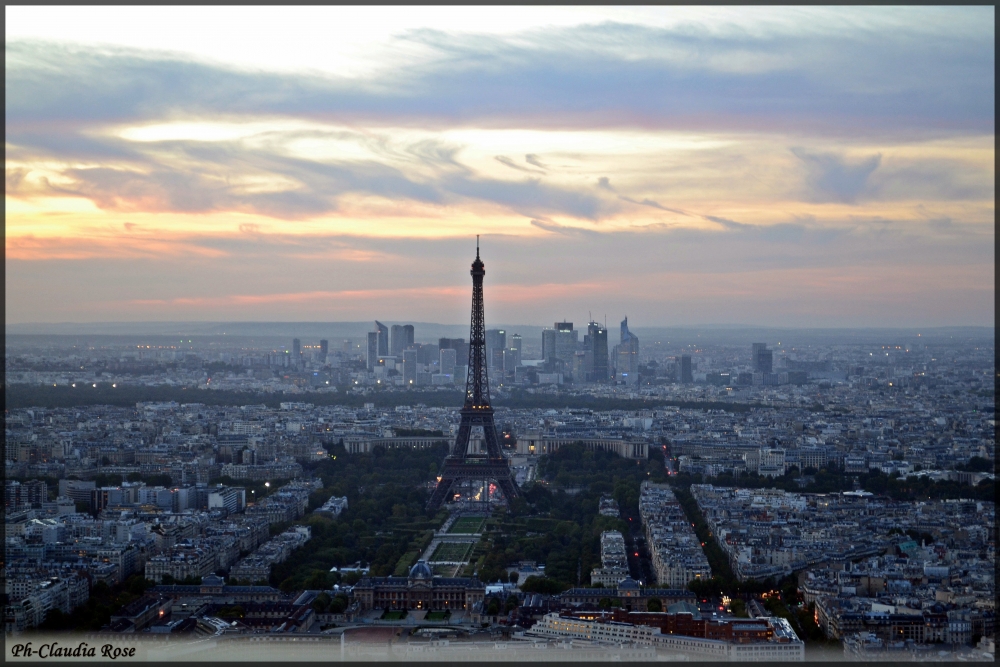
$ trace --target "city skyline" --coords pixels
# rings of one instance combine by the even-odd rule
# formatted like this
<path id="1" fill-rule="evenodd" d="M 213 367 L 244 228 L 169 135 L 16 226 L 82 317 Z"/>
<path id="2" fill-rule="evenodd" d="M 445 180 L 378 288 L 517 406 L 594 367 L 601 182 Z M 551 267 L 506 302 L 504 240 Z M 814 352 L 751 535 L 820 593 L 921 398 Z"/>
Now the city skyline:
<path id="1" fill-rule="evenodd" d="M 486 321 L 546 325 L 593 310 L 612 325 L 628 313 L 643 326 L 689 326 L 707 322 L 786 327 L 991 326 L 995 317 L 994 194 L 994 8 L 495 8 L 401 9 L 393 18 L 359 8 L 241 8 L 235 31 L 230 8 L 60 8 L 7 7 L 6 319 L 7 323 L 137 321 L 368 321 L 391 312 L 395 321 L 460 323 L 467 320 L 465 265 L 475 234 L 481 234 L 489 275 Z"/>

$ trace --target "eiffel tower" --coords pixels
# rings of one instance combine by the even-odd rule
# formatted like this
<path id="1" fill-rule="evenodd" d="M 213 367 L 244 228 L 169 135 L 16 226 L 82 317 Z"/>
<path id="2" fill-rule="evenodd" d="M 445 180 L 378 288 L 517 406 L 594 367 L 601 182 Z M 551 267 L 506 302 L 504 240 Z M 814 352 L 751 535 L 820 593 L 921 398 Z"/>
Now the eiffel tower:
<path id="1" fill-rule="evenodd" d="M 438 483 L 428 503 L 428 509 L 437 509 L 448 497 L 454 485 L 463 481 L 495 481 L 508 504 L 519 495 L 511 473 L 508 461 L 502 454 L 494 421 L 494 412 L 490 402 L 489 387 L 486 360 L 483 288 L 484 264 L 479 256 L 479 244 L 477 235 L 477 254 L 471 269 L 473 288 L 468 372 L 465 402 L 460 412 L 461 420 L 453 450 L 445 459 Z M 468 451 L 472 427 L 482 427 L 485 444 L 486 455 L 469 455 Z"/>

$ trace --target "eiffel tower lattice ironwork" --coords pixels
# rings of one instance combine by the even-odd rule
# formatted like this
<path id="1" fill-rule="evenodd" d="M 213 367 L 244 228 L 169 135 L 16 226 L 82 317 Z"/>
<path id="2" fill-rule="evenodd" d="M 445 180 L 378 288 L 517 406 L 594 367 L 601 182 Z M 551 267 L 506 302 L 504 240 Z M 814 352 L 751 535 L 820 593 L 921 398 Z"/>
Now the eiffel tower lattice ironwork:
<path id="1" fill-rule="evenodd" d="M 453 449 L 445 459 L 438 483 L 428 503 L 428 509 L 437 509 L 447 499 L 455 484 L 464 481 L 492 481 L 496 483 L 508 504 L 519 495 L 508 461 L 501 451 L 494 420 L 494 412 L 491 406 L 487 371 L 483 290 L 484 264 L 479 256 L 479 245 L 477 236 L 477 254 L 471 269 L 473 288 L 468 373 L 464 406 L 460 411 L 461 420 Z M 486 455 L 469 455 L 468 450 L 473 427 L 482 427 Z"/>

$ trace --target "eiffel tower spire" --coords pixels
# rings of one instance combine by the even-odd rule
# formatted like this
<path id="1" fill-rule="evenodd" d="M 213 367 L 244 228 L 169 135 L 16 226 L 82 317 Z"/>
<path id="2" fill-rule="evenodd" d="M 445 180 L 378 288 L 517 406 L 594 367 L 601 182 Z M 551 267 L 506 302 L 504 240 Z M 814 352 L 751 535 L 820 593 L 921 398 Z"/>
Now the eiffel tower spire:
<path id="1" fill-rule="evenodd" d="M 429 509 L 435 509 L 442 504 L 455 484 L 461 481 L 495 481 L 502 491 L 504 498 L 508 503 L 519 494 L 508 463 L 501 450 L 494 421 L 494 412 L 491 406 L 486 358 L 486 352 L 483 283 L 485 268 L 479 253 L 479 238 L 477 235 L 477 252 L 470 271 L 473 282 L 469 361 L 464 405 L 460 412 L 461 420 L 453 449 L 445 460 L 438 483 L 428 503 Z M 473 425 L 482 428 L 486 455 L 468 455 L 468 449 Z"/>
<path id="2" fill-rule="evenodd" d="M 468 371 L 466 386 L 465 408 L 490 408 L 488 372 L 485 356 L 485 325 L 483 291 L 484 265 L 479 254 L 479 238 L 477 234 L 477 243 L 476 256 L 470 272 L 473 280 L 472 313 L 471 317 Z"/>

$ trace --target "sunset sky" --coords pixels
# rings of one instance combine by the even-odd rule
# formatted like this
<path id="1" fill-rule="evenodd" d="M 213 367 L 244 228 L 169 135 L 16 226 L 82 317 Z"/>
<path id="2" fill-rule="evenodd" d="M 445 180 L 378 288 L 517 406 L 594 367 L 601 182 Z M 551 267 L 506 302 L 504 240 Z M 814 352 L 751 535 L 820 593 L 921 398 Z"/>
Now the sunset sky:
<path id="1" fill-rule="evenodd" d="M 586 321 L 588 312 L 645 327 L 721 323 L 802 327 L 990 325 L 995 319 L 995 43 L 993 7 L 645 8 L 45 7 L 6 7 L 6 317 L 7 323 L 125 321 L 468 321 L 475 234 L 482 234 L 487 323 L 550 324 L 556 320 Z"/>

